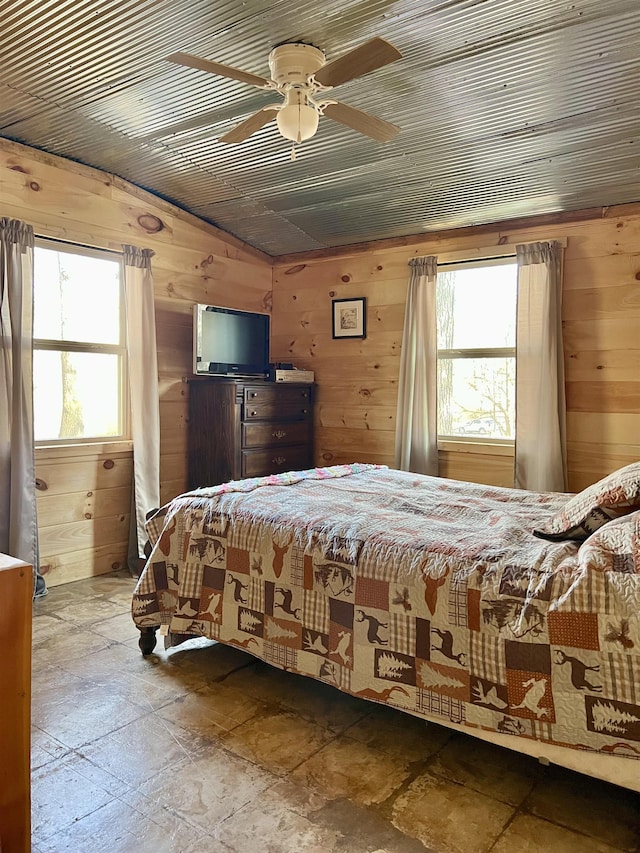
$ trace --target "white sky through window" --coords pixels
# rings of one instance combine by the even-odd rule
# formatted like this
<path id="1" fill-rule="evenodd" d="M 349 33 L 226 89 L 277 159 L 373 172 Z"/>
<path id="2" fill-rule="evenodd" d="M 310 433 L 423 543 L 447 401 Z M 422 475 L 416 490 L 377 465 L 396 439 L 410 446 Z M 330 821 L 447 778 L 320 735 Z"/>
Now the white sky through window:
<path id="1" fill-rule="evenodd" d="M 36 247 L 34 254 L 35 284 L 34 301 L 34 337 L 44 339 L 71 340 L 95 343 L 118 344 L 120 339 L 120 289 L 119 278 L 120 266 L 117 260 L 110 260 Z"/>
<path id="2" fill-rule="evenodd" d="M 467 348 L 515 346 L 516 288 L 516 261 L 512 263 L 488 267 L 461 268 L 455 269 L 454 286 L 455 297 L 454 301 L 453 348 Z M 438 276 L 448 272 L 451 268 L 444 267 L 438 270 Z M 446 344 L 438 342 L 439 347 Z"/>
<path id="3" fill-rule="evenodd" d="M 79 439 L 122 435 L 120 356 L 113 352 L 61 352 L 67 342 L 83 345 L 120 345 L 122 340 L 120 264 L 118 259 L 36 246 L 34 254 L 34 426 L 36 441 Z M 38 340 L 63 342 L 59 348 L 38 349 Z M 63 418 L 65 398 L 72 413 Z"/>

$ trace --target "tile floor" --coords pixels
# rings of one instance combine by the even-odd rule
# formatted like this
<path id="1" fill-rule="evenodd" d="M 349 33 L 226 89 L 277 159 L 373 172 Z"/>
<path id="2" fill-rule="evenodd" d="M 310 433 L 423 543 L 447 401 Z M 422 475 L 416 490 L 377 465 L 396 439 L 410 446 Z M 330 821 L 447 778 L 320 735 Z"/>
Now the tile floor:
<path id="1" fill-rule="evenodd" d="M 34 603 L 33 694 L 33 853 L 233 853 L 425 853 L 616 853 L 640 850 L 640 796 L 557 768 L 544 768 L 534 760 L 337 692 L 329 686 L 279 671 L 238 650 L 197 640 L 143 659 L 137 647 L 137 632 L 128 612 L 134 582 L 127 576 L 106 576 L 51 589 L 48 597 Z"/>

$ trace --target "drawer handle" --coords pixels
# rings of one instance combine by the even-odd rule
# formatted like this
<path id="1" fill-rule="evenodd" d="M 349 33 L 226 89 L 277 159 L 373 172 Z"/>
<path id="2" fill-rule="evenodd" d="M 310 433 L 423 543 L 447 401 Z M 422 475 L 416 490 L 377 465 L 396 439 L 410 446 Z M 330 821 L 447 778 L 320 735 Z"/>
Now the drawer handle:
<path id="1" fill-rule="evenodd" d="M 308 413 L 308 409 L 306 408 L 304 408 L 300 411 L 304 414 L 307 414 Z"/>
<path id="2" fill-rule="evenodd" d="M 257 415 L 257 412 L 255 411 L 250 411 L 250 416 L 253 417 Z"/>
<path id="3" fill-rule="evenodd" d="M 286 457 L 282 456 L 277 456 L 272 459 L 272 463 L 275 464 L 279 465 L 283 464 L 286 460 Z"/>
<path id="4" fill-rule="evenodd" d="M 257 396 L 257 392 L 253 392 L 253 391 L 249 393 L 249 397 L 254 398 Z"/>
<path id="5" fill-rule="evenodd" d="M 279 439 L 286 437 L 286 431 L 282 430 L 277 430 L 273 432 L 272 433 L 272 437 Z"/>

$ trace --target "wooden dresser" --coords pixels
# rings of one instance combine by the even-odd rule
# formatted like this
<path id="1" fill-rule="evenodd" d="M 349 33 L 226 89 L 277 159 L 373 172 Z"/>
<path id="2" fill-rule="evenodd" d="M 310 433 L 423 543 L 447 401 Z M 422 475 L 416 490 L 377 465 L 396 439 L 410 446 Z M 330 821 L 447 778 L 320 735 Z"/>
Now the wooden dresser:
<path id="1" fill-rule="evenodd" d="M 240 380 L 221 378 L 197 378 L 189 382 L 188 477 L 189 489 L 217 484 L 231 480 L 309 468 L 313 466 L 313 385 L 298 383 L 279 383 L 256 380 Z"/>
<path id="2" fill-rule="evenodd" d="M 30 734 L 31 711 L 31 656 L 33 572 L 32 566 L 0 553 L 0 644 L 2 651 L 0 662 L 0 849 L 3 853 L 28 853 L 30 849 Z"/>

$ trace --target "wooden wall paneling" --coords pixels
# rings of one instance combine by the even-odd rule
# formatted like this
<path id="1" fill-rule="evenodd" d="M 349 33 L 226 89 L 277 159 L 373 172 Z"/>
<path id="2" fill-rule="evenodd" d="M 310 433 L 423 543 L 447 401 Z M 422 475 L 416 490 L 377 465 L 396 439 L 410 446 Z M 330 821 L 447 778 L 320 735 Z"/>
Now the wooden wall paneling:
<path id="1" fill-rule="evenodd" d="M 577 210 L 575 219 L 570 222 L 560 222 L 550 225 L 543 225 L 544 217 L 532 217 L 529 221 L 529 225 L 511 229 L 507 227 L 501 228 L 501 240 L 513 244 L 541 240 L 566 239 L 565 260 L 570 261 L 577 259 L 604 257 L 616 254 L 632 254 L 637 252 L 640 218 L 637 211 L 637 205 L 620 206 L 620 216 L 590 216 L 588 211 L 581 213 Z"/>
<path id="2" fill-rule="evenodd" d="M 640 309 L 627 311 L 626 316 L 614 319 L 606 318 L 597 320 L 567 319 L 563 322 L 565 351 L 579 351 L 583 348 L 605 350 L 633 350 L 638 348 L 638 316 Z"/>
<path id="3" fill-rule="evenodd" d="M 336 284 L 326 283 L 322 269 L 318 269 L 315 287 L 297 287 L 292 279 L 286 282 L 288 290 L 277 294 L 277 301 L 274 301 L 274 317 L 280 312 L 291 312 L 297 314 L 302 311 L 313 311 L 326 316 L 331 330 L 331 300 L 356 297 L 367 295 L 367 307 L 405 304 L 408 280 L 408 266 L 406 276 L 402 279 L 393 279 L 386 282 L 381 280 L 364 284 Z"/>
<path id="4" fill-rule="evenodd" d="M 121 183 L 128 194 L 140 194 L 144 198 L 152 198 L 155 205 L 163 205 L 174 214 L 173 232 L 175 244 L 186 247 L 200 246 L 204 251 L 203 257 L 207 259 L 211 255 L 219 258 L 253 263 L 259 271 L 271 266 L 273 260 L 262 251 L 241 241 L 229 233 L 218 230 L 194 215 L 180 209 L 176 209 L 171 203 L 150 195 L 147 191 L 138 188 L 119 178 L 114 178 L 114 184 Z M 270 274 L 266 279 L 270 285 Z"/>
<path id="5" fill-rule="evenodd" d="M 398 379 L 384 380 L 378 376 L 357 378 L 353 380 L 348 380 L 335 376 L 316 386 L 316 400 L 318 404 L 349 405 L 361 405 L 373 402 L 377 405 L 384 406 L 391 400 L 396 400 Z M 394 406 L 390 407 L 395 411 Z"/>
<path id="6" fill-rule="evenodd" d="M 106 574 L 127 568 L 127 556 L 128 535 L 126 539 L 112 542 L 106 545 L 93 545 L 86 549 L 80 549 L 41 558 L 41 571 L 45 577 L 49 586 L 53 586 L 68 583 L 88 577 Z"/>
<path id="7" fill-rule="evenodd" d="M 493 246 L 498 253 L 506 244 L 551 239 L 565 240 L 563 319 L 568 408 L 569 488 L 576 490 L 640 456 L 640 206 L 632 205 L 611 209 L 603 208 L 482 227 L 292 255 L 276 260 L 273 270 L 273 357 L 315 370 L 317 388 L 316 457 L 320 463 L 362 461 L 393 463 L 394 431 L 387 429 L 389 413 L 395 412 L 400 345 L 410 258 L 421 255 L 489 256 Z M 512 463 L 499 456 L 452 451 L 440 452 L 441 474 L 458 478 L 507 485 L 512 484 Z M 330 340 L 331 298 L 364 295 L 367 299 L 368 335 L 361 343 Z M 369 430 L 353 429 L 365 412 Z"/>
<path id="8" fill-rule="evenodd" d="M 168 480 L 163 477 L 161 481 L 160 496 L 160 503 L 163 505 L 179 495 L 185 493 L 188 489 L 188 480 L 186 475 L 174 480 Z"/>
<path id="9" fill-rule="evenodd" d="M 193 325 L 191 313 L 184 315 L 176 312 L 158 311 L 156 315 L 156 333 L 158 350 L 167 350 L 185 353 L 190 357 L 192 353 L 192 333 Z M 193 303 L 187 303 L 190 313 Z"/>
<path id="10" fill-rule="evenodd" d="M 579 317 L 590 320 L 619 319 L 629 312 L 637 311 L 640 306 L 640 283 L 636 281 L 628 282 L 618 280 L 614 283 L 599 287 L 595 286 L 580 289 L 566 290 L 563 295 L 563 308 L 567 317 Z"/>
<path id="11" fill-rule="evenodd" d="M 161 478 L 161 503 L 163 504 L 187 490 L 187 473 L 185 465 L 186 447 L 183 451 L 174 453 L 167 453 L 161 454 L 160 464 Z"/>
<path id="12" fill-rule="evenodd" d="M 399 353 L 410 257 L 429 254 L 460 253 L 475 257 L 516 242 L 566 238 L 563 313 L 567 372 L 570 487 L 605 474 L 618 462 L 639 457 L 636 367 L 640 362 L 637 328 L 640 322 L 636 282 L 640 281 L 640 205 L 631 205 L 543 216 L 532 219 L 390 240 L 273 259 L 121 179 L 6 141 L 0 141 L 0 192 L 3 214 L 30 221 L 38 234 L 116 250 L 125 242 L 153 249 L 160 391 L 162 494 L 170 498 L 183 489 L 187 468 L 179 469 L 184 450 L 187 395 L 183 379 L 191 374 L 191 306 L 196 300 L 252 310 L 270 310 L 273 295 L 271 358 L 315 370 L 318 392 L 318 425 L 315 451 L 317 463 L 360 461 L 393 463 L 394 430 L 388 428 L 396 406 Z M 62 478 L 50 459 L 38 461 L 38 476 L 53 477 L 47 501 L 56 493 L 69 506 L 51 526 L 77 523 L 78 497 L 86 488 L 119 503 L 131 479 L 130 467 L 125 482 L 114 482 L 125 471 L 121 463 L 105 484 L 101 459 L 87 451 L 87 460 L 59 457 L 67 472 Z M 50 557 L 52 578 L 80 577 L 113 569 L 122 559 L 102 545 Z M 368 332 L 365 342 L 331 340 L 331 298 L 366 296 Z M 443 469 L 465 480 L 481 476 L 492 482 L 505 478 L 505 459 L 489 455 L 486 460 L 449 451 L 441 457 Z M 40 492 L 44 520 L 56 518 Z M 84 519 L 99 526 L 101 518 Z M 599 391 L 590 385 L 608 386 Z"/>
<path id="13" fill-rule="evenodd" d="M 175 381 L 191 374 L 193 360 L 191 346 L 188 351 L 179 347 L 170 347 L 163 344 L 160 336 L 162 332 L 159 332 L 157 354 L 159 380 L 165 377 L 169 377 Z"/>
<path id="14" fill-rule="evenodd" d="M 609 471 L 613 471 L 628 464 L 629 459 L 640 459 L 640 442 L 633 444 L 616 443 L 612 444 L 595 443 L 586 441 L 569 441 L 567 447 L 567 452 L 570 462 L 570 467 L 573 472 L 588 473 L 598 471 L 602 463 Z"/>
<path id="15" fill-rule="evenodd" d="M 67 161 L 60 160 L 60 166 L 54 167 L 40 163 L 31 155 L 25 155 L 21 160 L 33 171 L 16 198 L 6 198 L 4 181 L 0 184 L 5 210 L 8 202 L 13 215 L 31 223 L 38 234 L 119 251 L 123 242 L 144 246 L 152 243 L 154 248 L 171 240 L 172 217 L 167 212 L 123 204 L 113 200 L 113 187 L 107 174 L 101 179 L 96 175 L 68 172 Z M 153 219 L 161 223 L 161 229 L 152 234 L 141 224 Z"/>
<path id="16" fill-rule="evenodd" d="M 337 427 L 317 428 L 321 438 L 316 444 L 316 452 L 319 457 L 319 464 L 324 465 L 344 464 L 351 462 L 365 462 L 369 463 L 393 465 L 394 448 L 393 433 L 377 430 Z"/>
<path id="17" fill-rule="evenodd" d="M 61 555 L 89 549 L 95 546 L 108 546 L 114 542 L 124 542 L 128 540 L 129 526 L 129 513 L 122 513 L 115 516 L 109 516 L 96 519 L 86 519 L 65 523 L 60 523 L 50 527 L 39 526 L 39 538 L 40 550 L 43 560 L 48 561 L 49 555 Z"/>
<path id="18" fill-rule="evenodd" d="M 565 362 L 565 377 L 568 382 L 602 382 L 607 383 L 613 380 L 620 382 L 637 382 L 640 372 L 640 348 L 632 350 L 619 349 L 609 350 L 596 350 L 566 351 Z"/>
<path id="19" fill-rule="evenodd" d="M 171 402 L 175 403 L 185 401 L 188 395 L 188 387 L 185 376 L 179 373 L 172 375 L 166 373 L 159 378 L 159 397 L 161 401 L 166 403 Z"/>
<path id="20" fill-rule="evenodd" d="M 567 259 L 565 253 L 565 268 L 563 282 L 563 297 L 565 301 L 572 292 L 596 287 L 601 290 L 637 283 L 636 276 L 640 274 L 640 254 L 610 254 L 592 257 Z"/>
<path id="21" fill-rule="evenodd" d="M 36 450 L 36 484 L 38 500 L 47 496 L 58 496 L 85 490 L 95 491 L 99 489 L 109 489 L 121 486 L 130 486 L 133 467 L 131 451 L 85 458 L 80 456 L 65 458 L 58 461 L 40 459 L 38 450 Z"/>
<path id="22" fill-rule="evenodd" d="M 186 412 L 183 420 L 183 424 L 173 427 L 168 419 L 163 419 L 162 410 L 161 408 L 161 416 L 160 433 L 161 447 L 170 448 L 170 452 L 172 456 L 179 454 L 186 454 L 187 450 L 187 437 L 185 425 L 186 417 Z M 160 458 L 162 460 L 169 450 L 161 451 Z"/>
<path id="23" fill-rule="evenodd" d="M 101 571 L 112 571 L 115 564 L 121 569 L 126 563 L 131 497 L 132 457 L 130 449 L 113 452 L 118 443 L 114 443 L 105 452 L 83 455 L 77 446 L 68 446 L 57 449 L 45 448 L 36 450 L 37 504 L 41 571 L 50 586 L 100 573 L 97 563 L 91 558 L 80 561 L 75 558 L 78 553 L 89 554 L 104 546 Z"/>
<path id="24" fill-rule="evenodd" d="M 32 223 L 36 234 L 121 252 L 123 242 L 152 249 L 156 311 L 161 429 L 161 494 L 168 499 L 183 491 L 186 485 L 186 424 L 188 392 L 184 380 L 192 373 L 192 303 L 210 302 L 251 310 L 269 310 L 271 305 L 271 259 L 252 247 L 118 177 L 0 139 L 0 201 L 3 214 Z M 75 450 L 37 451 L 37 475 L 49 488 L 38 491 L 44 569 L 49 586 L 122 568 L 126 556 L 132 468 L 131 446 L 125 442 L 123 456 L 99 454 L 90 446 Z M 110 469 L 103 468 L 108 457 L 115 463 Z"/>
<path id="25" fill-rule="evenodd" d="M 629 459 L 628 462 L 640 460 L 640 415 L 636 413 L 584 412 L 576 412 L 569 410 L 567 414 L 567 428 L 568 442 L 575 442 L 591 444 L 598 442 L 603 445 L 614 445 L 620 447 L 637 447 L 635 459 Z M 604 471 L 603 477 L 609 471 Z"/>
<path id="26" fill-rule="evenodd" d="M 370 406 L 365 404 L 358 406 L 347 406 L 336 403 L 317 404 L 316 419 L 316 427 L 329 428 L 362 429 L 380 431 L 388 430 L 394 432 L 396 420 L 396 408 L 388 406 Z"/>
<path id="27" fill-rule="evenodd" d="M 513 486 L 514 466 L 513 457 L 497 456 L 492 454 L 474 453 L 459 453 L 448 451 L 439 451 L 439 471 L 440 475 L 447 478 L 507 487 Z"/>
<path id="28" fill-rule="evenodd" d="M 372 355 L 374 358 L 378 356 L 398 356 L 402 341 L 402 330 L 386 330 L 381 322 L 373 321 L 374 329 L 368 329 L 371 324 L 369 314 L 372 312 L 367 311 L 367 339 L 344 339 L 334 340 L 331 336 L 331 317 L 328 318 L 328 328 L 314 332 L 309 329 L 293 332 L 288 335 L 276 334 L 272 335 L 272 348 L 279 352 L 286 351 L 298 357 L 308 357 L 320 360 L 340 359 L 346 351 L 350 357 Z"/>
<path id="29" fill-rule="evenodd" d="M 270 280 L 265 280 L 264 273 L 260 274 L 255 270 L 255 265 L 234 261 L 229 261 L 221 265 L 215 276 L 187 272 L 184 268 L 178 272 L 170 270 L 161 265 L 163 258 L 158 258 L 157 272 L 154 276 L 154 285 L 159 301 L 180 300 L 188 304 L 190 310 L 193 303 L 219 304 L 225 307 L 235 307 L 256 310 L 267 311 L 270 303 Z M 226 269 L 229 281 L 222 277 Z"/>
<path id="30" fill-rule="evenodd" d="M 162 255 L 162 245 L 179 246 L 187 254 L 195 247 L 207 248 L 204 256 L 231 262 L 253 262 L 256 266 L 269 268 L 270 262 L 267 256 L 165 201 L 115 176 L 4 140 L 0 140 L 0 188 L 4 206 L 8 205 L 28 211 L 27 221 L 56 231 L 56 236 L 64 237 L 63 229 L 75 233 L 92 233 L 109 234 L 116 242 L 112 248 L 119 248 L 120 243 L 150 240 L 158 254 Z M 102 241 L 90 245 L 105 245 Z"/>
<path id="31" fill-rule="evenodd" d="M 340 367 L 342 381 L 359 380 L 366 382 L 373 382 L 380 379 L 391 380 L 397 379 L 400 350 L 400 341 L 384 349 L 378 354 L 373 346 L 356 345 L 355 341 L 340 341 L 340 347 L 333 347 L 331 341 L 315 339 L 307 346 L 301 346 L 292 341 L 288 346 L 281 345 L 271 350 L 278 355 L 273 360 L 294 363 L 296 367 L 327 372 L 329 376 Z"/>
<path id="32" fill-rule="evenodd" d="M 566 383 L 566 396 L 568 409 L 573 412 L 588 412 L 629 413 L 640 415 L 640 377 L 634 381 L 621 381 L 595 382 L 589 381 L 575 382 L 571 381 Z"/>
<path id="33" fill-rule="evenodd" d="M 390 252 L 386 257 L 373 251 L 369 254 L 360 254 L 348 257 L 325 258 L 321 261 L 311 261 L 299 264 L 293 263 L 289 265 L 275 262 L 273 283 L 289 291 L 291 282 L 295 280 L 297 288 L 314 289 L 317 285 L 319 264 L 322 264 L 322 282 L 332 287 L 345 285 L 352 286 L 380 281 L 408 280 L 407 266 L 410 255 L 403 249 Z"/>
<path id="34" fill-rule="evenodd" d="M 567 229 L 566 233 L 569 238 L 565 254 L 566 261 L 571 261 L 576 258 L 587 258 L 604 257 L 614 255 L 633 255 L 637 253 L 640 239 L 640 220 L 636 215 L 619 217 L 615 219 L 607 219 L 592 221 L 587 225 L 574 223 L 572 227 Z"/>
<path id="35" fill-rule="evenodd" d="M 337 464 L 353 461 L 393 464 L 397 382 L 408 275 L 408 258 L 403 250 L 386 258 L 375 254 L 325 259 L 305 265 L 274 266 L 272 358 L 293 361 L 296 366 L 314 370 L 317 382 L 317 403 L 315 423 L 315 455 L 318 464 Z M 332 298 L 367 297 L 367 339 L 333 340 L 332 335 Z"/>
<path id="36" fill-rule="evenodd" d="M 172 447 L 174 442 L 182 444 L 183 440 L 183 436 L 186 430 L 187 416 L 184 400 L 174 401 L 176 402 L 165 400 L 160 412 L 160 423 L 161 431 L 167 434 L 170 433 L 173 435 Z"/>
<path id="37" fill-rule="evenodd" d="M 604 473 L 611 472 L 627 464 L 631 461 L 640 459 L 640 443 L 627 445 L 623 443 L 613 444 L 591 443 L 587 441 L 570 441 L 567 448 L 568 464 L 570 475 L 569 487 L 571 491 L 579 491 L 602 477 Z"/>
<path id="38" fill-rule="evenodd" d="M 354 342 L 340 341 L 341 346 L 340 352 L 331 357 L 315 358 L 310 361 L 311 366 L 318 371 L 320 375 L 338 375 L 346 381 L 358 380 L 366 383 L 382 380 L 392 381 L 398 379 L 399 355 L 382 355 L 376 358 L 375 353 L 369 353 L 356 346 Z"/>
<path id="39" fill-rule="evenodd" d="M 103 519 L 129 512 L 131 500 L 131 489 L 129 484 L 121 487 L 100 489 L 66 493 L 63 500 L 56 494 L 49 495 L 45 493 L 38 497 L 37 504 L 38 524 L 39 528 L 49 528 L 73 522 L 94 519 Z"/>

